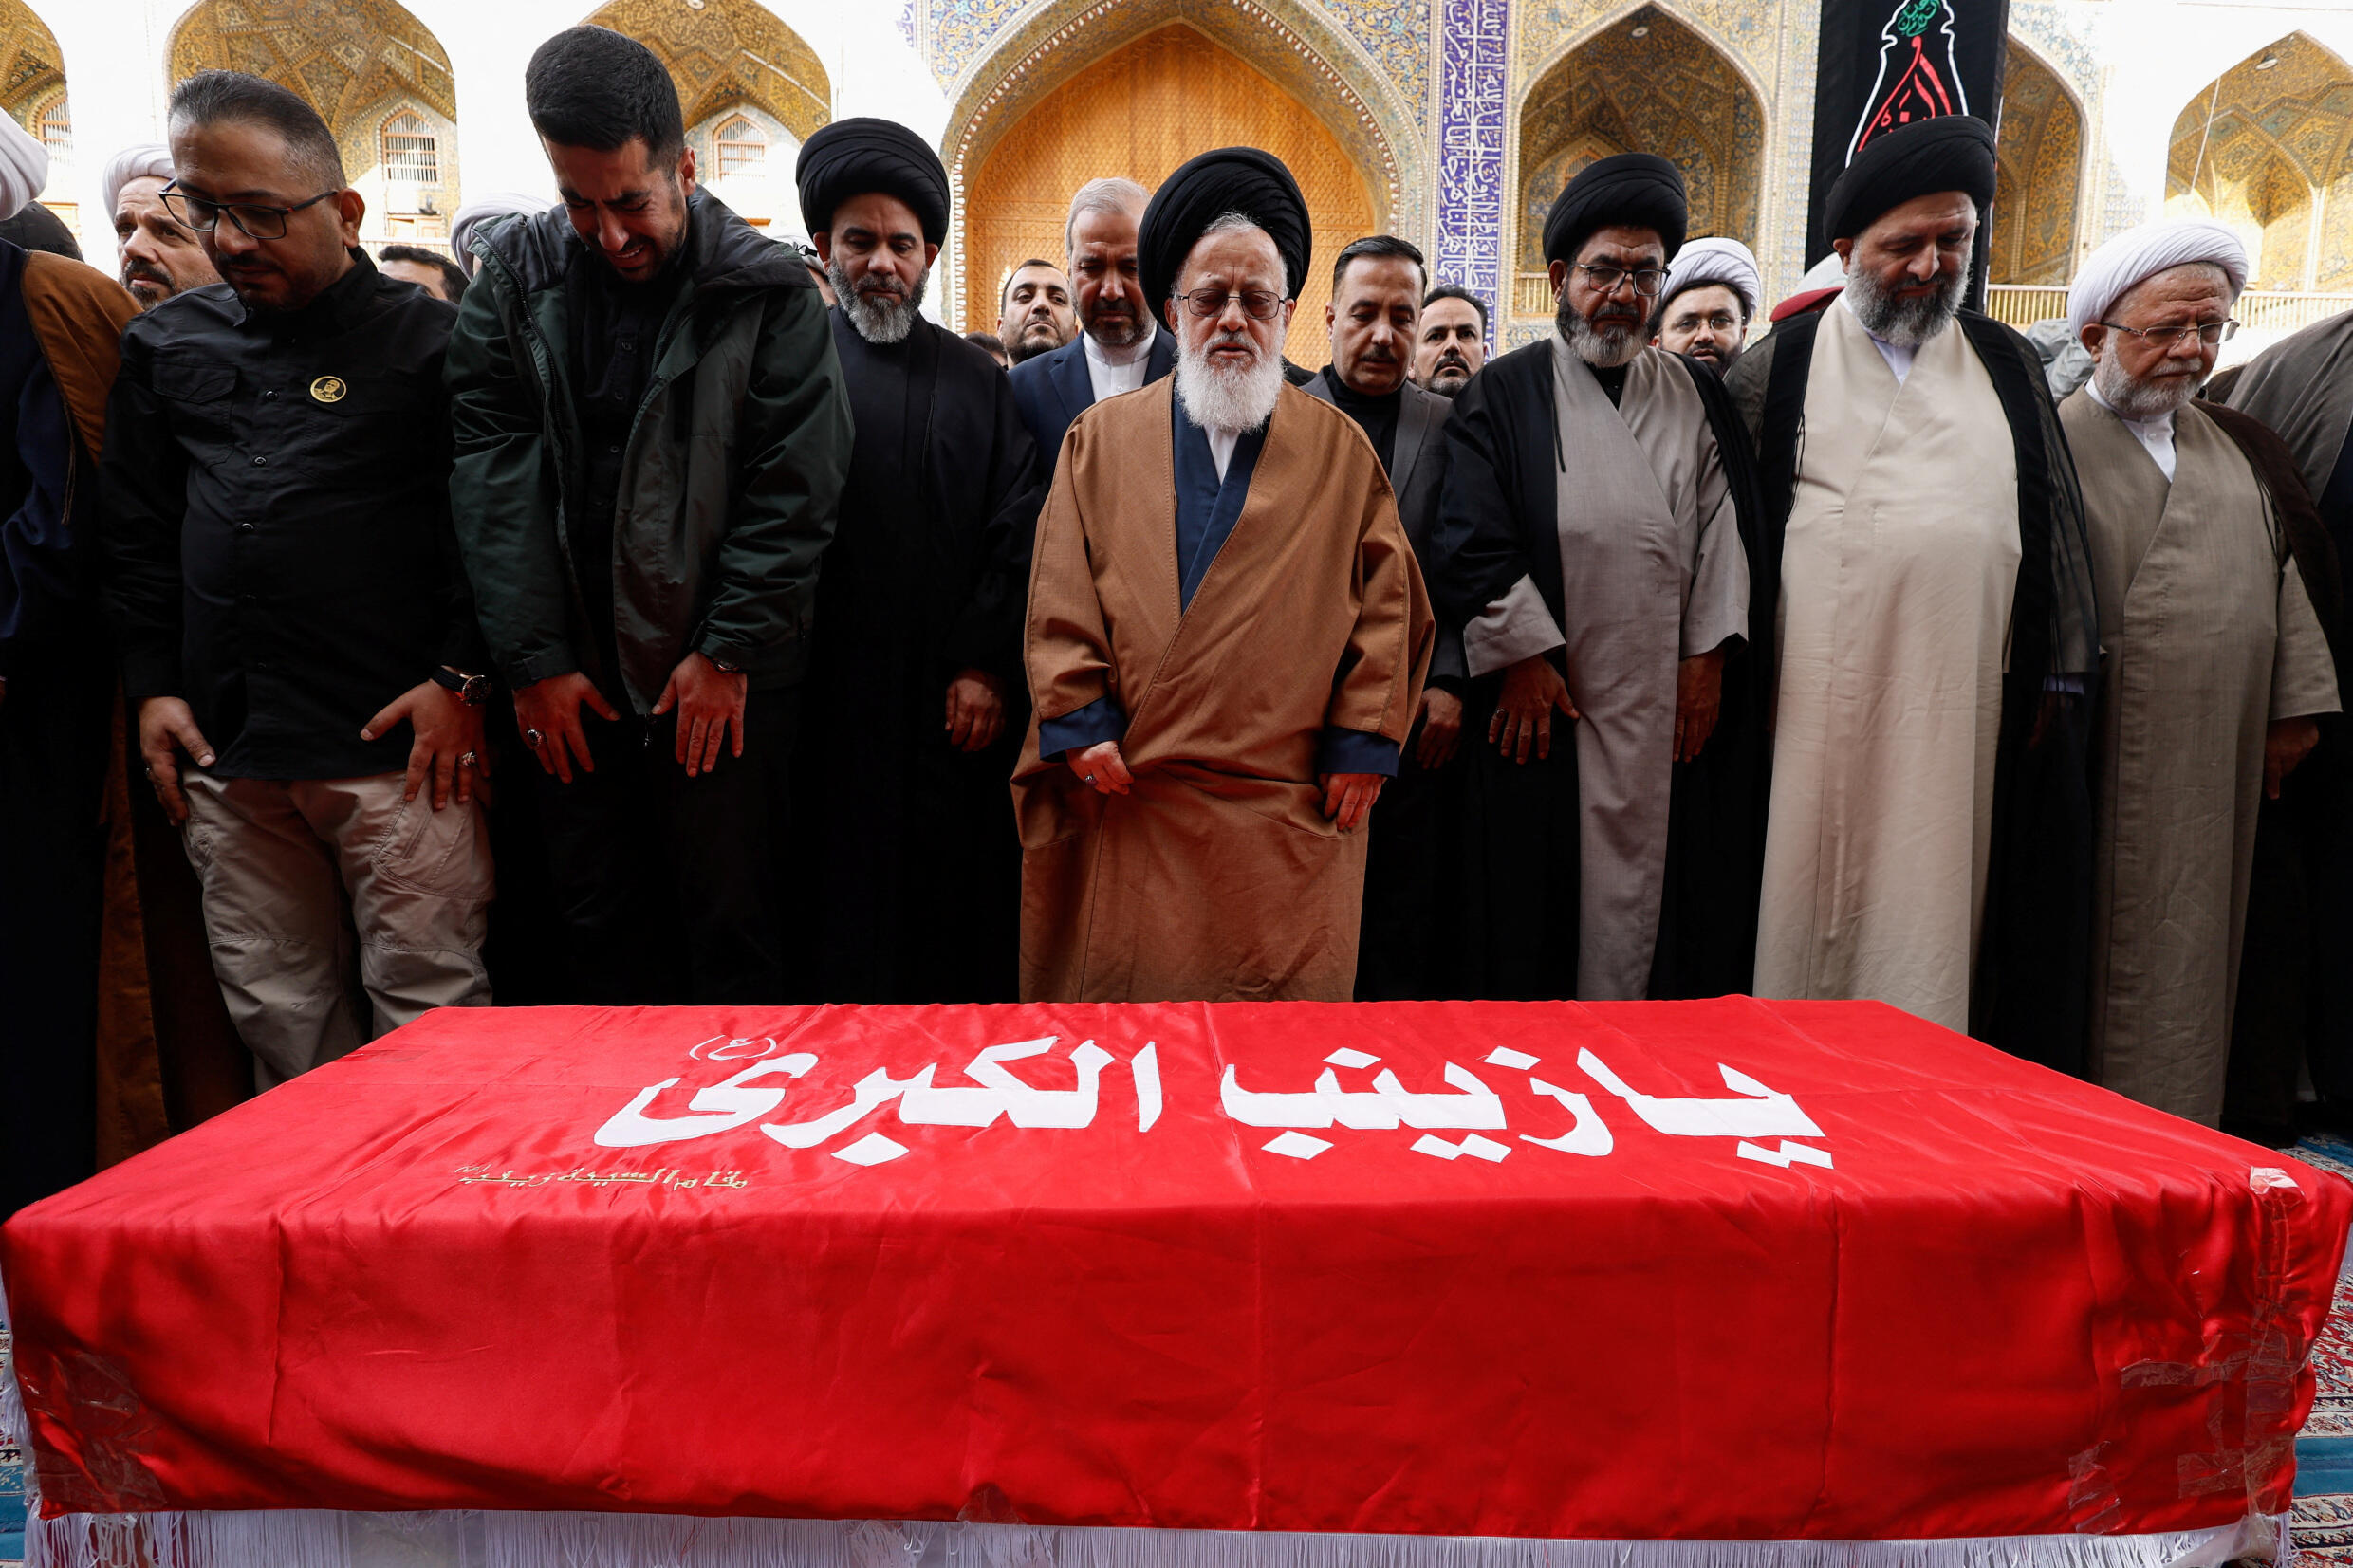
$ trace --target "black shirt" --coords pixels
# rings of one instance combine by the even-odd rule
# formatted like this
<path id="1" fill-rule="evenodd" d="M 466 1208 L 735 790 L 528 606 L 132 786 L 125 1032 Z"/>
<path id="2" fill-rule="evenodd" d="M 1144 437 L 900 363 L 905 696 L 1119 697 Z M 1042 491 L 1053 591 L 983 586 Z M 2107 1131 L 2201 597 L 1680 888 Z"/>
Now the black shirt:
<path id="1" fill-rule="evenodd" d="M 174 694 L 188 701 L 224 776 L 287 780 L 360 777 L 402 769 L 414 737 L 405 724 L 369 744 L 358 732 L 385 705 L 446 662 L 475 673 L 488 667 L 449 523 L 450 426 L 440 370 L 454 309 L 414 286 L 386 278 L 357 249 L 349 271 L 300 312 L 250 312 L 224 284 L 184 292 L 133 320 L 125 331 L 102 463 L 102 530 L 108 560 L 107 599 L 123 643 L 126 692 L 133 701 Z"/>
<path id="2" fill-rule="evenodd" d="M 1329 363 L 1321 374 L 1336 406 L 1355 418 L 1373 445 L 1385 472 L 1392 467 L 1396 434 L 1401 401 L 1401 387 L 1384 395 L 1371 396 L 1361 394 L 1348 387 Z"/>
<path id="3" fill-rule="evenodd" d="M 571 553 L 608 698 L 621 696 L 614 597 L 613 537 L 622 466 L 637 415 L 650 388 L 660 333 L 684 275 L 679 260 L 690 248 L 683 242 L 658 275 L 643 285 L 625 282 L 586 244 L 575 246 L 565 286 L 577 379 L 573 397 L 584 445 L 581 469 L 583 503 L 567 521 Z"/>

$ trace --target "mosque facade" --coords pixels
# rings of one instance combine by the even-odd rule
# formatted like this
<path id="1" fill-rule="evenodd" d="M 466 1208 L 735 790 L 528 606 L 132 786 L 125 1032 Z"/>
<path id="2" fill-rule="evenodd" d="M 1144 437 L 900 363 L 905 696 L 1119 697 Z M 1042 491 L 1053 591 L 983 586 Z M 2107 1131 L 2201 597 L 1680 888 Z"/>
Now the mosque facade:
<path id="1" fill-rule="evenodd" d="M 102 264 L 113 250 L 99 181 L 114 149 L 159 138 L 171 83 L 211 65 L 279 79 L 320 107 L 369 206 L 364 239 L 446 246 L 449 217 L 471 194 L 546 191 L 548 178 L 521 101 L 524 63 L 547 33 L 583 20 L 611 26 L 649 44 L 675 74 L 702 175 L 730 205 L 780 239 L 800 235 L 790 176 L 799 141 L 833 117 L 885 115 L 934 138 L 955 185 L 955 223 L 932 304 L 952 326 L 993 325 L 1000 279 L 1026 256 L 1060 257 L 1066 195 L 1084 179 L 1118 172 L 1153 184 L 1195 150 L 1242 142 L 1277 152 L 1301 177 L 1325 258 L 1350 236 L 1386 230 L 1421 244 L 1437 273 L 1491 300 L 1499 341 L 1524 341 L 1547 331 L 1551 307 L 1538 241 L 1543 212 L 1566 177 L 1596 157 L 1639 147 L 1677 160 L 1693 193 L 1692 232 L 1732 234 L 1755 249 L 1775 295 L 1804 271 L 1819 0 L 0 0 L 0 103 L 52 148 L 48 201 Z M 1991 270 L 1993 310 L 2018 323 L 2048 317 L 2079 258 L 2105 237 L 2162 212 L 2212 213 L 2243 232 L 2255 267 L 2242 317 L 2257 342 L 2353 302 L 2353 5 L 2219 0 L 2010 0 Z M 1322 280 L 1303 290 L 1303 318 L 1321 323 Z"/>

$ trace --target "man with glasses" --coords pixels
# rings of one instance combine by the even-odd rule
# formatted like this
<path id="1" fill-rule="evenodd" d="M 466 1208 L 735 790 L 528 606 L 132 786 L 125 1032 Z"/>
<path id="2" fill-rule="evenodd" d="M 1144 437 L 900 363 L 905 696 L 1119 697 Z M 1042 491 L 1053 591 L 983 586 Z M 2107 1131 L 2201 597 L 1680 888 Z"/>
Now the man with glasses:
<path id="1" fill-rule="evenodd" d="M 1413 724 L 1435 632 L 1419 575 L 1378 454 L 1348 415 L 1287 384 L 1280 346 L 1311 256 L 1308 212 L 1296 182 L 1277 158 L 1252 148 L 1201 154 L 1173 174 L 1153 198 L 1139 231 L 1140 293 L 1179 341 L 1175 378 L 1087 410 L 1070 428 L 1062 471 L 1039 523 L 1025 648 L 1035 717 L 1013 784 L 1023 846 L 1022 991 L 1025 1000 L 1350 999 L 1356 975 L 1368 815 Z"/>
<path id="2" fill-rule="evenodd" d="M 1038 451 L 1042 477 L 1050 483 L 1065 434 L 1078 415 L 1100 400 L 1141 387 L 1171 373 L 1177 358 L 1175 338 L 1158 328 L 1143 300 L 1138 273 L 1138 227 L 1149 194 L 1133 180 L 1112 177 L 1089 181 L 1074 194 L 1065 226 L 1066 251 L 1079 333 L 1071 341 L 1015 366 L 1009 382 Z"/>
<path id="3" fill-rule="evenodd" d="M 1724 384 L 1757 438 L 1766 511 L 1753 557 L 1758 602 L 1781 607 L 1772 659 L 1772 763 L 1754 990 L 1769 997 L 1881 1000 L 2048 1064 L 2081 1070 L 2091 808 L 2083 758 L 2096 634 L 2076 478 L 2034 348 L 2017 332 L 1962 306 L 1973 241 L 1996 186 L 1993 130 L 1973 117 L 1942 115 L 1874 133 L 1827 194 L 1824 235 L 1843 265 L 1844 286 L 1825 310 L 1788 317 L 1734 364 Z"/>
<path id="4" fill-rule="evenodd" d="M 1708 237 L 1688 242 L 1673 260 L 1658 311 L 1655 343 L 1668 351 L 1699 360 L 1720 374 L 1728 370 L 1743 350 L 1749 324 L 1761 300 L 1762 282 L 1753 253 L 1740 241 L 1725 237 Z"/>
<path id="5" fill-rule="evenodd" d="M 1730 781 L 1726 766 L 1745 763 L 1750 704 L 1734 684 L 1735 738 L 1717 735 L 1729 658 L 1751 636 L 1750 567 L 1744 539 L 1753 506 L 1741 434 L 1712 372 L 1650 345 L 1655 309 L 1687 227 L 1686 190 L 1673 163 L 1640 153 L 1601 159 L 1569 182 L 1552 207 L 1543 235 L 1557 300 L 1556 336 L 1493 361 L 1454 402 L 1452 475 L 1440 506 L 1433 576 L 1442 617 L 1461 623 L 1473 692 L 1464 725 L 1472 747 L 1464 945 L 1471 994 L 1520 998 L 1640 999 L 1744 989 L 1751 904 L 1745 788 Z"/>
<path id="6" fill-rule="evenodd" d="M 2242 243 L 2227 227 L 2198 218 L 2151 224 L 2112 239 L 2088 257 L 2069 292 L 2068 323 L 2095 361 L 2092 378 L 2059 409 L 2084 488 L 2102 651 L 2089 1062 L 2096 1080 L 2129 1097 L 2211 1127 L 2220 1120 L 2261 804 L 2318 743 L 2317 718 L 2341 707 L 2328 642 L 2313 606 L 2338 597 L 2325 537 L 2279 439 L 2248 416 L 2196 402 L 2193 393 L 2212 370 L 2249 267 Z M 2260 465 L 2266 448 L 2280 455 L 2270 485 Z"/>
<path id="7" fill-rule="evenodd" d="M 110 407 L 102 477 L 109 588 L 144 767 L 198 875 L 216 976 L 263 1088 L 307 1070 L 436 1006 L 490 1003 L 480 951 L 493 883 L 479 799 L 487 661 L 449 525 L 448 404 L 440 381 L 451 307 L 380 273 L 355 243 L 363 201 L 345 183 L 335 138 L 310 106 L 275 83 L 216 70 L 180 83 L 169 112 L 176 182 L 162 195 L 175 219 L 196 233 L 225 284 L 180 292 L 131 323 Z M 354 940 L 373 1021 L 355 1016 L 347 992 Z"/>

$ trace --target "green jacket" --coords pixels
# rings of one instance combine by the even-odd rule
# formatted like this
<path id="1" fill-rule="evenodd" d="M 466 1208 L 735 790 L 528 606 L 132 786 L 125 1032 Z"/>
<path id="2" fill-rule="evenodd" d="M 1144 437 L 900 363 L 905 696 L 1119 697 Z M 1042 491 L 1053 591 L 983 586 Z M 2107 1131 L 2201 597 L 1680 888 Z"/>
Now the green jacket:
<path id="1" fill-rule="evenodd" d="M 685 282 L 658 336 L 653 376 L 624 450 L 610 563 L 575 562 L 565 517 L 583 492 L 565 276 L 571 265 L 592 265 L 563 209 L 478 228 L 469 242 L 479 270 L 463 299 L 445 361 L 454 434 L 452 512 L 484 631 L 502 675 L 515 687 L 582 669 L 646 713 L 690 650 L 743 666 L 756 690 L 794 685 L 805 673 L 820 559 L 833 534 L 854 432 L 825 307 L 799 256 L 761 236 L 713 197 L 698 191 L 692 199 Z M 620 672 L 598 671 L 598 638 L 585 628 L 581 573 L 610 570 Z"/>

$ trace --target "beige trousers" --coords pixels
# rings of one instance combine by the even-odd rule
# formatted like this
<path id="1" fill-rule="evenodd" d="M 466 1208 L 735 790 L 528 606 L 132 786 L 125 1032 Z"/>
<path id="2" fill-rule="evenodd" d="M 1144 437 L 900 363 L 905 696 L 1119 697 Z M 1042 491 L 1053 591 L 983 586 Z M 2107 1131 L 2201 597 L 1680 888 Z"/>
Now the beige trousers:
<path id="1" fill-rule="evenodd" d="M 266 1089 L 330 1061 L 438 1005 L 489 1005 L 492 997 L 480 955 L 494 885 L 488 834 L 479 803 L 432 809 L 429 789 L 404 803 L 401 773 L 341 780 L 281 782 L 217 778 L 190 767 L 181 774 L 190 810 L 184 843 L 199 882 L 213 963 L 232 1019 L 254 1058 L 256 1088 Z M 361 982 L 373 1006 L 373 1028 L 362 1029 L 350 985 L 355 943 Z"/>

